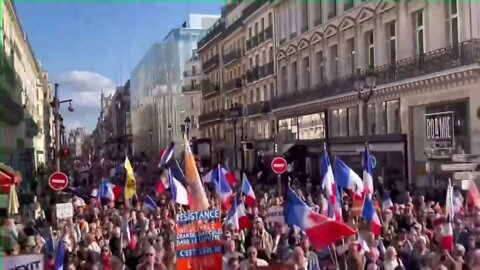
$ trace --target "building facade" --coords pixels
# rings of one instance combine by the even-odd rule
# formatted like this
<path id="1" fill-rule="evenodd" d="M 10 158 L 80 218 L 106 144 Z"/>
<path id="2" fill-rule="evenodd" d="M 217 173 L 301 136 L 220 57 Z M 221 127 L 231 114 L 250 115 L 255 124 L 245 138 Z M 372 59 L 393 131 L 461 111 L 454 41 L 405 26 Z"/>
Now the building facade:
<path id="1" fill-rule="evenodd" d="M 478 40 L 480 33 L 479 25 L 476 19 L 480 10 L 479 4 L 473 1 L 426 2 L 422 1 L 391 2 L 387 1 L 357 2 L 307 2 L 302 4 L 292 1 L 275 1 L 276 21 L 277 67 L 278 97 L 271 100 L 273 112 L 278 121 L 278 140 L 282 152 L 286 152 L 294 145 L 303 146 L 305 158 L 295 158 L 297 168 L 304 168 L 313 176 L 318 170 L 318 157 L 322 150 L 324 142 L 328 142 L 331 154 L 340 157 L 355 169 L 361 171 L 361 153 L 367 140 L 370 144 L 370 148 L 377 160 L 376 175 L 382 175 L 386 185 L 404 189 L 410 185 L 418 187 L 435 186 L 436 181 L 444 176 L 433 179 L 425 168 L 435 171 L 435 162 L 430 165 L 429 159 L 447 158 L 445 162 L 455 153 L 480 153 L 475 135 L 478 130 L 478 92 L 473 90 L 478 88 L 479 57 Z"/>
<path id="2" fill-rule="evenodd" d="M 47 82 L 44 78 L 44 73 L 31 48 L 26 34 L 22 28 L 12 1 L 2 1 L 2 37 L 2 72 L 3 77 L 0 83 L 4 92 L 4 105 L 0 106 L 5 111 L 1 113 L 0 129 L 2 133 L 0 151 L 1 161 L 6 163 L 21 171 L 23 176 L 31 179 L 36 168 L 46 162 L 47 149 L 45 124 L 50 115 L 44 113 L 44 108 L 51 100 L 45 100 L 45 93 L 48 89 Z"/>
<path id="3" fill-rule="evenodd" d="M 78 127 L 78 128 L 71 130 L 70 131 L 67 140 L 67 146 L 71 151 L 71 155 L 72 155 L 77 158 L 81 157 L 82 155 L 82 146 L 85 140 L 86 135 L 85 132 L 85 128 L 83 127 Z"/>
<path id="4" fill-rule="evenodd" d="M 226 162 L 230 167 L 251 169 L 255 166 L 257 153 L 261 149 L 268 149 L 273 147 L 272 138 L 275 128 L 275 123 L 272 119 L 269 100 L 275 96 L 275 45 L 273 37 L 274 23 L 274 10 L 270 2 L 263 1 L 230 3 L 222 7 L 222 16 L 215 26 L 198 44 L 200 57 L 202 60 L 205 79 L 202 90 L 203 96 L 203 112 L 200 118 L 202 138 L 211 138 L 212 159 L 213 163 Z M 248 142 L 253 142 L 255 147 L 247 151 L 244 146 Z"/>
<path id="5" fill-rule="evenodd" d="M 181 118 L 180 109 L 180 99 L 184 82 L 185 63 L 191 56 L 192 50 L 196 49 L 196 44 L 204 35 L 207 29 L 217 20 L 219 16 L 191 14 L 186 22 L 179 28 L 172 29 L 162 42 L 153 45 L 133 71 L 131 75 L 131 101 L 133 149 L 135 154 L 144 153 L 157 156 L 161 149 L 171 141 L 175 141 L 178 148 L 182 143 L 180 126 L 185 121 Z"/>
<path id="6" fill-rule="evenodd" d="M 180 108 L 180 119 L 183 119 L 184 125 L 188 128 L 189 136 L 194 140 L 200 137 L 198 126 L 198 118 L 201 113 L 201 84 L 203 76 L 201 63 L 195 49 L 191 58 L 186 62 L 184 74 L 184 84 L 182 87 L 182 92 Z"/>

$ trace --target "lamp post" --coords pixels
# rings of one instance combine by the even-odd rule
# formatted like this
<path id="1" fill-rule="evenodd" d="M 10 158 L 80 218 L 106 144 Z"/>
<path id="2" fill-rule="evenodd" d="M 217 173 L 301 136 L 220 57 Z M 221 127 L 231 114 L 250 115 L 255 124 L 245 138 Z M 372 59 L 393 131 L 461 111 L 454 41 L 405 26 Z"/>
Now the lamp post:
<path id="1" fill-rule="evenodd" d="M 61 148 L 61 127 L 60 118 L 61 120 L 60 111 L 60 104 L 65 103 L 69 103 L 68 111 L 73 112 L 74 110 L 72 106 L 72 99 L 65 100 L 61 101 L 59 100 L 58 91 L 59 84 L 55 82 L 54 87 L 54 98 L 51 104 L 53 108 L 54 119 L 55 125 L 55 159 L 56 171 L 60 173 L 60 167 L 61 163 L 60 160 L 61 152 L 60 154 Z"/>
<path id="2" fill-rule="evenodd" d="M 168 140 L 171 141 L 172 139 L 172 125 L 169 123 L 167 127 L 168 136 Z"/>
<path id="3" fill-rule="evenodd" d="M 187 116 L 186 118 L 185 116 L 184 122 L 184 126 L 186 133 L 187 137 L 189 137 L 190 127 L 191 119 Z"/>
<path id="4" fill-rule="evenodd" d="M 234 136 L 234 156 L 235 166 L 237 170 L 238 168 L 238 157 L 237 138 L 237 134 L 236 129 L 238 118 L 242 117 L 242 108 L 240 104 L 236 103 L 231 106 L 231 107 L 229 111 L 229 118 L 231 118 L 233 124 Z M 242 128 L 242 134 L 243 132 L 243 126 Z M 243 133 L 242 136 L 243 138 Z"/>
<path id="5" fill-rule="evenodd" d="M 356 79 L 354 83 L 354 88 L 358 95 L 359 100 L 361 100 L 363 104 L 362 109 L 363 132 L 363 136 L 368 136 L 368 109 L 367 111 L 368 104 L 373 94 L 373 90 L 375 89 L 377 76 L 375 72 L 371 69 L 366 71 L 365 74 L 361 74 L 360 69 L 357 69 L 357 75 Z"/>

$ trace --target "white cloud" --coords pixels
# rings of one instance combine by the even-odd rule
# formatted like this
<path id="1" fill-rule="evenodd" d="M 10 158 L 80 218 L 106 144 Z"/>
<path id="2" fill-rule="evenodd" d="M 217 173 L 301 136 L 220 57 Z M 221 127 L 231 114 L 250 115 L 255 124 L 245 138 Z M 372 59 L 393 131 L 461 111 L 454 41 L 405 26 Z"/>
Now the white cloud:
<path id="1" fill-rule="evenodd" d="M 116 87 L 113 81 L 108 78 L 96 73 L 88 71 L 71 71 L 52 78 L 51 81 L 59 83 L 59 98 L 62 100 L 69 99 L 73 99 L 72 104 L 75 112 L 71 112 L 67 111 L 68 105 L 64 104 L 61 108 L 62 115 L 64 119 L 64 124 L 67 130 L 73 129 L 79 127 L 86 127 L 87 132 L 93 130 L 100 112 L 100 104 L 101 92 L 103 91 L 106 96 L 114 93 Z"/>
<path id="2" fill-rule="evenodd" d="M 72 71 L 70 72 L 59 75 L 54 81 L 59 83 L 59 94 L 61 99 L 73 99 L 73 104 L 75 108 L 84 108 L 91 109 L 100 107 L 100 95 L 102 91 L 107 95 L 114 93 L 116 87 L 113 81 L 108 78 L 96 73 L 88 71 Z"/>

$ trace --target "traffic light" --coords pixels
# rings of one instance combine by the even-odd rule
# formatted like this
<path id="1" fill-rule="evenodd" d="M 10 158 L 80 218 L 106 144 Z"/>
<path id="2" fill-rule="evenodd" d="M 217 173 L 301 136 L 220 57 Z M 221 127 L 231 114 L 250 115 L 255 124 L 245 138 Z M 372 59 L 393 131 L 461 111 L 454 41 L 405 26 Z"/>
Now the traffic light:
<path id="1" fill-rule="evenodd" d="M 68 148 L 62 148 L 61 152 L 62 156 L 66 157 L 70 155 L 70 149 Z"/>

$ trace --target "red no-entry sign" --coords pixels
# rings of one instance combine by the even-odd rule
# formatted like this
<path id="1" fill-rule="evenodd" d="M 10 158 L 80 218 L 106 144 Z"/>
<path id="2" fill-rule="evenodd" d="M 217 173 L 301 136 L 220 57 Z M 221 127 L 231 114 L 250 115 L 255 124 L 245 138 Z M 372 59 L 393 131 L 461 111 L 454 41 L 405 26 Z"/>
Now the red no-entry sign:
<path id="1" fill-rule="evenodd" d="M 52 189 L 56 191 L 61 191 L 67 187 L 68 183 L 68 176 L 65 174 L 61 172 L 54 172 L 56 173 L 52 173 L 49 179 L 49 184 Z"/>
<path id="2" fill-rule="evenodd" d="M 272 160 L 271 164 L 271 168 L 273 172 L 280 175 L 281 174 L 285 173 L 287 170 L 288 165 L 286 160 L 282 157 L 276 157 Z"/>

